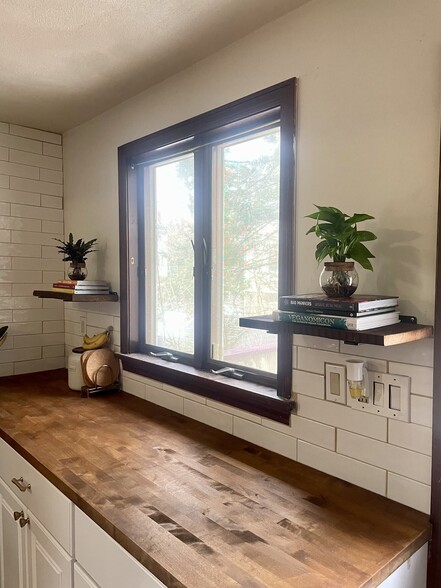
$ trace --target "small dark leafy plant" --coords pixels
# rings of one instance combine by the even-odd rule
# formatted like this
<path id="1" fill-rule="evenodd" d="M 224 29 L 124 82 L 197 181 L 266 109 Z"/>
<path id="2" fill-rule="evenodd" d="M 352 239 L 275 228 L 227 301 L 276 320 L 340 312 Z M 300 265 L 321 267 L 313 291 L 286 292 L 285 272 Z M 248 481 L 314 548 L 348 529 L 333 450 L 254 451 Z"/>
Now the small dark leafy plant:
<path id="1" fill-rule="evenodd" d="M 377 239 L 376 235 L 370 231 L 358 230 L 358 223 L 375 218 L 371 215 L 358 213 L 351 216 L 334 207 L 327 207 L 315 205 L 318 211 L 308 215 L 307 218 L 313 218 L 316 222 L 305 234 L 314 233 L 320 240 L 316 247 L 315 256 L 318 264 L 329 256 L 333 262 L 344 262 L 349 259 L 357 262 L 365 269 L 373 271 L 370 259 L 375 257 L 363 243 Z"/>
<path id="2" fill-rule="evenodd" d="M 86 261 L 88 254 L 96 250 L 92 248 L 98 239 L 94 239 L 87 241 L 80 239 L 74 242 L 73 234 L 69 232 L 69 239 L 65 242 L 59 239 L 53 238 L 63 244 L 57 247 L 60 253 L 64 254 L 63 261 L 69 261 L 74 264 L 83 263 Z"/>

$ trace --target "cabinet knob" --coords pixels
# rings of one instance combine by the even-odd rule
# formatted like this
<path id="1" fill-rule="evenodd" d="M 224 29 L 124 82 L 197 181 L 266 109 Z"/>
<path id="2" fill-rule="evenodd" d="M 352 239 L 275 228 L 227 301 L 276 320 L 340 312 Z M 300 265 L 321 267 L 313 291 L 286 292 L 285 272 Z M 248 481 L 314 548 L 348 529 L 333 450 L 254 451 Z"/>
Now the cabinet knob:
<path id="1" fill-rule="evenodd" d="M 29 517 L 25 518 L 26 517 L 22 516 L 19 521 L 20 527 L 22 528 L 26 526 L 28 524 L 30 524 L 30 521 Z"/>
<path id="2" fill-rule="evenodd" d="M 19 520 L 22 517 L 24 517 L 24 512 L 22 511 L 14 511 L 13 516 L 15 521 Z"/>
<path id="3" fill-rule="evenodd" d="M 16 486 L 18 487 L 21 492 L 25 492 L 27 490 L 31 490 L 31 484 L 24 482 L 23 477 L 19 477 L 21 478 L 12 478 L 11 482 Z"/>

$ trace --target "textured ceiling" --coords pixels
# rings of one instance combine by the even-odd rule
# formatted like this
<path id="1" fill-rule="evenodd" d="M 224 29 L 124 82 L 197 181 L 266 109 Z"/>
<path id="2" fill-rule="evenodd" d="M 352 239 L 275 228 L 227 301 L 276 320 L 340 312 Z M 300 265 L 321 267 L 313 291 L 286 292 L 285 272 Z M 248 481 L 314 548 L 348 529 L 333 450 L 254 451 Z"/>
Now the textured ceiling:
<path id="1" fill-rule="evenodd" d="M 307 2 L 305 0 L 0 0 L 0 120 L 60 132 L 71 128 L 147 88 L 271 21 Z"/>

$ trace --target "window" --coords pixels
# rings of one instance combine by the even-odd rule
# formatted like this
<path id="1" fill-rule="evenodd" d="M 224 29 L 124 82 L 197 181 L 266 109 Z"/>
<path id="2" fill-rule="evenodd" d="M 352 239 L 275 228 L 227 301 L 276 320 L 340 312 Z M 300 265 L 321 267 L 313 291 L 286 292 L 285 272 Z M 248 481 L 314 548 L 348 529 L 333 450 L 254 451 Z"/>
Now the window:
<path id="1" fill-rule="evenodd" d="M 122 360 L 125 367 L 197 392 L 197 383 L 208 396 L 207 388 L 215 387 L 212 397 L 243 407 L 248 409 L 263 402 L 256 397 L 257 385 L 264 385 L 265 402 L 277 413 L 277 400 L 290 397 L 291 351 L 290 335 L 278 335 L 239 327 L 239 317 L 270 314 L 277 306 L 278 296 L 292 291 L 295 80 L 290 80 L 123 146 L 119 151 L 121 259 Z M 256 412 L 270 416 L 267 411 L 258 407 Z"/>

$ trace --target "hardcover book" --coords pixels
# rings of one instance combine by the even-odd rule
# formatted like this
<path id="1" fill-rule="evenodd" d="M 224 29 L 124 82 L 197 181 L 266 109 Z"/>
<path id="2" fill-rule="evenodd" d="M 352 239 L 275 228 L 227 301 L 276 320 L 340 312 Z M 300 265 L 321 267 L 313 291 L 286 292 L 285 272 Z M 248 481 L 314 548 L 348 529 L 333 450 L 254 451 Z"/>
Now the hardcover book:
<path id="1" fill-rule="evenodd" d="M 273 318 L 280 321 L 313 326 L 327 327 L 339 329 L 360 331 L 400 323 L 399 312 L 390 312 L 377 315 L 362 317 L 346 317 L 337 315 L 325 314 L 315 314 L 291 311 L 293 312 L 277 310 L 273 314 Z"/>
<path id="2" fill-rule="evenodd" d="M 279 310 L 290 310 L 303 312 L 307 309 L 335 310 L 345 311 L 360 312 L 375 309 L 380 309 L 398 305 L 398 296 L 392 296 L 366 295 L 353 296 L 349 298 L 329 298 L 324 294 L 305 294 L 303 295 L 297 295 L 283 296 L 279 298 Z"/>

